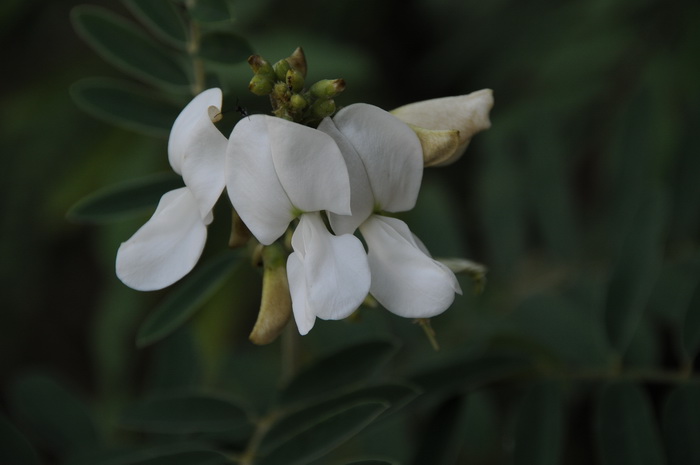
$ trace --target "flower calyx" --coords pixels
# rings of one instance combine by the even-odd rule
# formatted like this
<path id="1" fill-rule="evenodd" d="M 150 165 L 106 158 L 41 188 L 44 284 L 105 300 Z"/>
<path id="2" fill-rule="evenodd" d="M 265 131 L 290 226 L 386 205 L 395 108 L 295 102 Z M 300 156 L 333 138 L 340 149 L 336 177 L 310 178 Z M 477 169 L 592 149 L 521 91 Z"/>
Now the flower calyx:
<path id="1" fill-rule="evenodd" d="M 299 47 L 288 57 L 278 61 L 273 65 L 259 55 L 249 57 L 248 62 L 254 74 L 249 84 L 249 90 L 257 96 L 269 95 L 273 115 L 291 121 L 314 127 L 324 118 L 333 115 L 336 110 L 335 98 L 345 89 L 345 81 L 341 79 L 324 79 L 306 87 L 307 63 L 303 50 Z"/>

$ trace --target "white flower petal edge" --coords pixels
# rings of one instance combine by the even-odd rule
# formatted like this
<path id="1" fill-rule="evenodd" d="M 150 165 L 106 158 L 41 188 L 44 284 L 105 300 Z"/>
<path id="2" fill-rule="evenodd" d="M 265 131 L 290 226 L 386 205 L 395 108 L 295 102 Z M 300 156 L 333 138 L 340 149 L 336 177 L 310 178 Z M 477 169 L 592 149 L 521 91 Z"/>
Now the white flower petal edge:
<path id="1" fill-rule="evenodd" d="M 419 193 L 423 170 L 423 160 L 422 147 L 416 134 L 410 127 L 391 114 L 377 107 L 366 104 L 353 104 L 339 111 L 332 120 L 337 128 L 352 146 L 364 165 L 370 184 L 374 199 L 375 209 L 393 212 L 407 211 L 414 207 Z M 347 158 L 348 154 L 342 153 Z"/>
<path id="2" fill-rule="evenodd" d="M 213 122 L 213 116 L 220 113 L 223 95 L 221 89 L 213 88 L 200 93 L 184 108 L 175 121 L 171 130 L 168 145 L 168 153 L 169 161 L 174 171 L 182 175 L 185 183 L 191 190 L 193 195 L 197 201 L 202 218 L 207 216 L 222 193 L 225 183 L 224 173 L 227 139 L 216 127 Z"/>
<path id="3" fill-rule="evenodd" d="M 306 335 L 313 326 L 316 317 L 327 320 L 336 320 L 346 318 L 359 307 L 369 292 L 371 279 L 367 256 L 361 241 L 351 234 L 335 236 L 328 231 L 319 212 L 302 215 L 292 238 L 293 253 L 288 257 L 287 270 L 294 316 L 300 334 Z"/>
<path id="4" fill-rule="evenodd" d="M 405 223 L 397 219 L 373 215 L 359 228 L 368 246 L 368 259 L 372 277 L 370 292 L 386 309 L 400 316 L 410 318 L 430 318 L 443 312 L 453 303 L 455 293 L 461 294 L 461 289 L 454 274 L 444 265 L 423 252 Z"/>
<path id="5" fill-rule="evenodd" d="M 123 283 L 136 290 L 146 291 L 162 289 L 176 282 L 192 270 L 201 255 L 207 236 L 207 226 L 212 220 L 211 214 L 202 219 L 195 199 L 186 186 L 169 192 L 163 195 L 153 216 L 128 240 L 119 247 L 116 260 L 116 274 Z"/>
<path id="6" fill-rule="evenodd" d="M 286 230 L 289 223 L 301 212 L 329 210 L 345 214 L 350 214 L 350 183 L 345 162 L 333 139 L 319 131 L 278 118 L 264 115 L 255 115 L 242 119 L 235 127 L 230 137 L 227 151 L 226 184 L 231 202 L 245 224 L 262 244 L 268 245 L 281 236 Z"/>

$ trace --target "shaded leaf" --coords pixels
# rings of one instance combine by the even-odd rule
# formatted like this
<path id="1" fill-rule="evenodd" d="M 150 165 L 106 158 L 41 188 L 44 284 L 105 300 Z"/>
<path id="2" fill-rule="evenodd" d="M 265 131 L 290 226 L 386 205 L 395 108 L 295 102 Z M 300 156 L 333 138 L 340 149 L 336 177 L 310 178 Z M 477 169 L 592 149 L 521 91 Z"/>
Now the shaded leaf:
<path id="1" fill-rule="evenodd" d="M 179 92 L 188 93 L 190 81 L 181 61 L 174 55 L 156 43 L 145 33 L 129 21 L 103 8 L 91 6 L 76 6 L 71 13 L 71 19 L 76 30 L 83 39 L 94 48 L 100 56 L 122 71 L 138 79 Z"/>
<path id="2" fill-rule="evenodd" d="M 235 65 L 247 59 L 253 52 L 252 48 L 244 38 L 228 31 L 217 31 L 208 33 L 202 35 L 199 52 L 199 56 L 204 59 L 209 61 L 226 65 Z"/>
<path id="3" fill-rule="evenodd" d="M 416 397 L 419 392 L 413 387 L 396 383 L 380 385 L 359 389 L 319 403 L 291 412 L 275 422 L 261 442 L 260 449 L 262 453 L 272 450 L 302 431 L 318 423 L 331 414 L 348 406 L 356 405 L 361 402 L 380 402 L 387 405 L 387 410 L 381 415 L 383 417 L 399 409 Z"/>
<path id="4" fill-rule="evenodd" d="M 186 325 L 179 328 L 153 348 L 153 353 L 150 362 L 148 376 L 146 381 L 148 390 L 155 394 L 161 392 L 171 392 L 195 387 L 199 385 L 203 377 L 202 361 L 191 325 Z"/>
<path id="5" fill-rule="evenodd" d="M 369 459 L 371 460 L 364 460 L 352 462 L 345 464 L 346 465 L 398 465 L 394 462 L 390 462 L 383 460 L 373 460 Z"/>
<path id="6" fill-rule="evenodd" d="M 700 424 L 700 385 L 682 385 L 673 390 L 668 397 L 663 409 L 662 424 L 669 465 L 683 465 L 700 463 Z"/>
<path id="7" fill-rule="evenodd" d="M 173 173 L 161 173 L 141 178 L 127 181 L 122 183 L 100 189 L 79 201 L 67 212 L 67 218 L 73 221 L 85 223 L 102 223 L 120 220 L 141 215 L 157 206 L 159 200 L 164 193 L 183 186 L 183 182 L 181 178 Z"/>
<path id="8" fill-rule="evenodd" d="M 122 0 L 132 13 L 155 35 L 162 40 L 183 50 L 185 49 L 187 40 L 186 26 L 182 16 L 172 2 L 168 1 L 136 0 Z"/>
<path id="9" fill-rule="evenodd" d="M 493 354 L 474 359 L 457 360 L 424 370 L 412 376 L 410 380 L 426 392 L 430 392 L 437 389 L 462 389 L 478 387 L 487 384 L 525 373 L 532 369 L 530 362 L 521 356 L 509 355 L 499 355 Z"/>
<path id="10" fill-rule="evenodd" d="M 700 349 L 700 284 L 699 282 L 693 293 L 689 303 L 682 328 L 683 333 L 682 336 L 683 346 L 687 355 L 692 358 L 695 357 Z"/>
<path id="11" fill-rule="evenodd" d="M 120 127 L 147 135 L 166 138 L 181 108 L 173 103 L 159 98 L 156 93 L 126 82 L 113 79 L 87 78 L 79 81 L 70 87 L 71 97 L 80 108 L 93 116 Z"/>
<path id="12" fill-rule="evenodd" d="M 302 370 L 281 392 L 280 399 L 283 403 L 290 403 L 310 399 L 317 400 L 322 396 L 326 396 L 340 389 L 349 389 L 367 381 L 382 366 L 396 353 L 397 345 L 384 339 L 360 343 L 340 350 L 338 352 L 318 361 Z"/>
<path id="13" fill-rule="evenodd" d="M 638 385 L 630 383 L 614 383 L 604 387 L 598 400 L 596 416 L 596 429 L 599 454 L 603 465 L 661 465 L 665 463 L 656 425 L 649 401 L 645 393 Z"/>
<path id="14" fill-rule="evenodd" d="M 126 428 L 138 431 L 171 434 L 185 434 L 223 431 L 248 427 L 249 423 L 246 411 L 238 405 L 223 397 L 204 393 L 172 393 L 150 398 L 139 402 L 126 409 L 121 420 L 121 425 Z"/>
<path id="15" fill-rule="evenodd" d="M 101 450 L 88 452 L 72 457 L 65 465 L 154 465 L 159 464 L 167 465 L 171 464 L 184 465 L 215 465 L 230 463 L 219 453 L 208 446 L 195 442 L 187 442 L 179 441 L 175 443 L 169 443 L 152 446 L 135 448 L 133 447 Z"/>
<path id="16" fill-rule="evenodd" d="M 546 465 L 550 464 L 555 465 L 560 463 L 565 433 L 563 429 L 563 417 L 562 394 L 559 386 L 553 382 L 542 382 L 531 387 L 524 397 L 516 412 L 514 456 L 514 464 L 532 465 L 530 464 Z"/>
<path id="17" fill-rule="evenodd" d="M 358 404 L 330 413 L 327 417 L 291 438 L 255 463 L 259 465 L 297 465 L 306 464 L 328 453 L 355 435 L 369 424 L 388 408 L 386 404 L 375 402 Z"/>
<path id="18" fill-rule="evenodd" d="M 455 396 L 442 403 L 422 426 L 418 449 L 411 463 L 415 465 L 429 464 L 434 465 L 450 465 L 455 464 L 463 436 L 460 426 L 463 421 L 464 410 L 462 406 L 465 400 L 463 396 Z"/>
<path id="19" fill-rule="evenodd" d="M 36 465 L 41 465 L 37 453 L 27 439 L 0 413 L 0 463 L 7 464 Z"/>
<path id="20" fill-rule="evenodd" d="M 228 4 L 226 0 L 200 0 L 193 2 L 194 6 L 189 11 L 191 16 L 198 21 L 208 23 L 227 21 L 231 20 L 231 13 Z"/>
<path id="21" fill-rule="evenodd" d="M 605 320 L 608 337 L 612 345 L 621 352 L 625 350 L 631 339 L 648 302 L 660 266 L 662 252 L 661 243 L 664 220 L 663 199 L 656 197 L 644 203 L 638 210 L 619 253 L 618 261 L 613 270 L 609 283 L 605 306 Z"/>
<path id="22" fill-rule="evenodd" d="M 87 407 L 82 401 L 51 378 L 42 374 L 28 374 L 17 379 L 11 387 L 9 395 L 11 406 L 20 422 L 27 427 L 27 434 L 33 438 L 33 442 L 40 444 L 57 454 L 64 455 L 83 449 L 94 447 L 99 441 L 96 429 Z"/>
<path id="23" fill-rule="evenodd" d="M 172 292 L 162 302 L 144 322 L 139 329 L 137 336 L 137 346 L 143 347 L 160 340 L 170 334 L 192 316 L 201 306 L 225 281 L 239 261 L 241 254 L 237 251 L 227 251 L 218 256 L 211 259 L 189 276 Z"/>

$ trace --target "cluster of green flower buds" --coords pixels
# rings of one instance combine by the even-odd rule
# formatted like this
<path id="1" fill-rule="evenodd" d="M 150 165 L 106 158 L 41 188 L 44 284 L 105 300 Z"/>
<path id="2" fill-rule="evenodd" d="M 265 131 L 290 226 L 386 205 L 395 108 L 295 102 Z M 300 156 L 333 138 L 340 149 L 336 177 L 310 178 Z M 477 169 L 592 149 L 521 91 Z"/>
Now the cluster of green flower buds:
<path id="1" fill-rule="evenodd" d="M 275 116 L 310 126 L 314 126 L 324 118 L 333 114 L 337 108 L 333 99 L 345 89 L 345 83 L 343 79 L 321 80 L 306 88 L 305 82 L 307 71 L 307 65 L 304 53 L 301 48 L 297 48 L 292 55 L 279 61 L 272 65 L 258 54 L 249 57 L 248 62 L 255 74 L 249 83 L 249 90 L 258 96 L 269 95 Z"/>

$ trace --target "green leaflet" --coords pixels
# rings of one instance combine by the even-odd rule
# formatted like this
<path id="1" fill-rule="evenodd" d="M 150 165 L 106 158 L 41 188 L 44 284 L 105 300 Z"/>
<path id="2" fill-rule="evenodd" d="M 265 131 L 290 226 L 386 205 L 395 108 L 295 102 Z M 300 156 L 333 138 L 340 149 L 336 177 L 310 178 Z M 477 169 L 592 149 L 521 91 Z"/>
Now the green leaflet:
<path id="1" fill-rule="evenodd" d="M 181 14 L 171 1 L 133 0 L 122 0 L 129 10 L 155 35 L 161 40 L 169 44 L 185 51 L 187 39 L 186 25 Z"/>
<path id="2" fill-rule="evenodd" d="M 610 384 L 604 387 L 598 399 L 595 425 L 599 453 L 602 465 L 661 465 L 665 463 L 656 425 L 650 403 L 644 391 L 636 384 L 624 382 Z"/>
<path id="3" fill-rule="evenodd" d="M 666 400 L 662 413 L 662 425 L 669 465 L 682 465 L 700 463 L 700 444 L 697 439 L 700 435 L 700 385 L 680 385 L 672 391 Z"/>
<path id="4" fill-rule="evenodd" d="M 182 106 L 158 97 L 158 93 L 140 86 L 116 79 L 87 78 L 79 81 L 71 86 L 70 91 L 72 98 L 79 107 L 88 113 L 107 122 L 129 130 L 152 136 L 167 138 L 173 124 L 181 110 Z"/>
<path id="5" fill-rule="evenodd" d="M 177 55 L 154 42 L 150 37 L 131 22 L 103 8 L 88 6 L 79 6 L 72 9 L 71 16 L 75 29 L 86 42 L 92 46 L 101 57 L 125 73 L 163 89 L 185 94 L 189 93 L 190 80 L 182 62 Z"/>
<path id="6" fill-rule="evenodd" d="M 281 403 L 288 404 L 311 399 L 317 400 L 322 396 L 327 396 L 339 390 L 348 389 L 366 381 L 395 354 L 397 347 L 393 342 L 385 340 L 376 340 L 353 345 L 318 361 L 300 372 L 284 389 L 280 395 Z"/>
<path id="7" fill-rule="evenodd" d="M 323 419 L 288 440 L 255 463 L 259 465 L 298 465 L 307 464 L 331 451 L 352 437 L 367 426 L 389 407 L 385 404 L 378 402 L 362 402 L 351 406 L 345 406 L 329 414 Z"/>
<path id="8" fill-rule="evenodd" d="M 126 409 L 121 420 L 121 425 L 126 428 L 138 431 L 171 434 L 185 434 L 226 431 L 245 427 L 249 425 L 247 412 L 238 405 L 223 397 L 205 393 L 184 393 L 161 394 L 139 402 Z"/>
<path id="9" fill-rule="evenodd" d="M 239 262 L 240 252 L 227 251 L 210 260 L 184 279 L 182 283 L 172 292 L 164 300 L 149 316 L 139 329 L 137 337 L 137 346 L 143 347 L 160 340 L 170 334 L 192 316 L 211 295 L 221 286 Z"/>
<path id="10" fill-rule="evenodd" d="M 88 223 L 103 223 L 125 219 L 143 214 L 149 210 L 155 208 L 161 196 L 167 192 L 184 186 L 182 179 L 173 173 L 162 173 L 128 181 L 101 189 L 84 198 L 74 205 L 67 213 L 67 218 L 75 222 Z"/>

